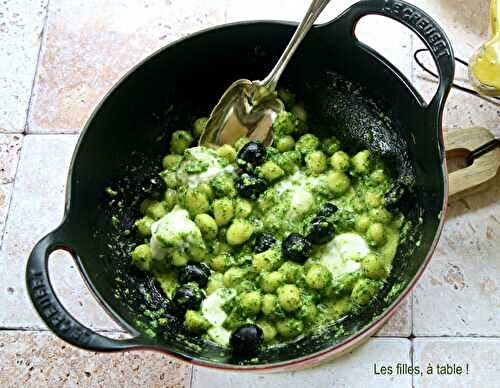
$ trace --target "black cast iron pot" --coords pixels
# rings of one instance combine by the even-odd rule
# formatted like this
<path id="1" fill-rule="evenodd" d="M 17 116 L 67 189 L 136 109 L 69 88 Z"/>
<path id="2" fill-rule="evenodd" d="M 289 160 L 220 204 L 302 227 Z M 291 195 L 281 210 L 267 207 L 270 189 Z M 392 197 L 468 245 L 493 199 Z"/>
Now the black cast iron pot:
<path id="1" fill-rule="evenodd" d="M 161 351 L 197 364 L 222 368 L 262 370 L 309 365 L 343 352 L 375 332 L 387 319 L 414 285 L 428 263 L 441 231 L 447 200 L 447 178 L 441 125 L 443 108 L 454 74 L 454 61 L 451 45 L 444 32 L 430 17 L 413 5 L 397 0 L 366 0 L 354 5 L 334 21 L 315 27 L 307 37 L 287 70 L 281 83 L 297 92 L 304 100 L 316 131 L 333 133 L 341 139 L 351 152 L 366 148 L 382 156 L 396 171 L 402 182 L 415 180 L 415 188 L 406 190 L 399 205 L 413 225 L 404 242 L 399 246 L 390 278 L 379 299 L 369 307 L 344 321 L 345 336 L 332 336 L 333 328 L 322 334 L 266 350 L 255 360 L 234 359 L 229 351 L 182 332 L 182 326 L 174 319 L 166 326 L 151 328 L 150 319 L 142 312 L 163 307 L 168 318 L 168 302 L 160 295 L 151 278 L 131 269 L 129 255 L 134 242 L 134 235 L 122 232 L 130 229 L 140 198 L 136 191 L 141 179 L 159 168 L 161 157 L 168 151 L 167 136 L 176 129 L 189 128 L 194 117 L 207 114 L 230 83 L 239 78 L 259 79 L 270 70 L 294 31 L 296 25 L 280 22 L 249 22 L 226 25 L 198 33 L 164 48 L 141 63 L 116 85 L 96 110 L 84 129 L 74 154 L 68 179 L 65 217 L 60 226 L 37 243 L 29 258 L 26 277 L 30 296 L 39 314 L 51 330 L 62 339 L 80 348 L 102 352 L 147 349 Z M 354 29 L 359 19 L 368 14 L 384 15 L 400 22 L 415 32 L 431 51 L 439 71 L 440 83 L 436 95 L 427 105 L 407 79 L 381 56 L 355 38 Z M 93 332 L 76 321 L 59 302 L 49 280 L 47 263 L 50 252 L 62 248 L 72 254 L 86 282 L 104 308 L 133 338 L 125 340 L 110 339 Z M 119 188 L 119 195 L 109 203 L 104 193 L 108 185 Z"/>

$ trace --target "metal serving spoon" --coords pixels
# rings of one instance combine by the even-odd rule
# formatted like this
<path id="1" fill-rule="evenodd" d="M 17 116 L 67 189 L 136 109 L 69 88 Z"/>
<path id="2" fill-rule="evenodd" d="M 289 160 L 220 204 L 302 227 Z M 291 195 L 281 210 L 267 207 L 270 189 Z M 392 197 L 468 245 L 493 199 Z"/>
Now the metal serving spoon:
<path id="1" fill-rule="evenodd" d="M 253 140 L 261 141 L 266 147 L 272 143 L 272 124 L 277 114 L 284 109 L 284 105 L 275 92 L 276 87 L 283 72 L 296 50 L 330 0 L 313 0 L 305 16 L 279 60 L 268 76 L 262 81 L 252 81 L 245 79 L 238 80 L 229 87 L 213 110 L 207 123 L 205 129 L 200 138 L 199 144 L 207 147 L 216 148 L 224 144 L 233 145 L 240 138 L 245 136 Z"/>

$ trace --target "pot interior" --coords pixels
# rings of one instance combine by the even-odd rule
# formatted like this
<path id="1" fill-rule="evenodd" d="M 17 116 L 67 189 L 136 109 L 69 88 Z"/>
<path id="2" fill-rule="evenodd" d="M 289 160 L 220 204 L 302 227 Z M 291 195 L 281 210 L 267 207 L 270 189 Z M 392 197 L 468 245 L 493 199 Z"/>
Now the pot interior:
<path id="1" fill-rule="evenodd" d="M 66 232 L 67 243 L 76 250 L 93 290 L 125 327 L 134 333 L 151 334 L 150 345 L 184 357 L 217 364 L 268 364 L 284 362 L 315 353 L 344 342 L 371 323 L 386 310 L 406 288 L 424 262 L 436 234 L 443 202 L 443 176 L 436 138 L 438 129 L 430 127 L 415 93 L 398 74 L 359 45 L 354 38 L 348 39 L 335 29 L 335 24 L 316 28 L 307 38 L 285 73 L 280 85 L 290 88 L 303 100 L 311 118 L 313 132 L 333 134 L 342 140 L 350 153 L 366 148 L 382 156 L 394 169 L 398 177 L 415 182 L 414 191 L 408 191 L 401 208 L 413 225 L 395 258 L 392 272 L 380 299 L 355 316 L 342 322 L 346 334 L 334 337 L 334 327 L 326 329 L 326 334 L 275 347 L 263 352 L 257 360 L 234 360 L 229 351 L 183 333 L 181 322 L 174 320 L 167 326 L 153 327 L 147 312 L 163 306 L 168 312 L 168 305 L 151 278 L 131 267 L 129 254 L 136 241 L 133 233 L 127 234 L 138 215 L 138 205 L 141 199 L 137 188 L 141 178 L 160 170 L 162 156 L 167 153 L 169 136 L 174 130 L 189 128 L 195 117 L 208 114 L 228 85 L 237 78 L 259 79 L 269 72 L 296 27 L 287 24 L 258 22 L 225 26 L 196 35 L 163 50 L 147 60 L 124 79 L 107 97 L 91 119 L 76 151 L 70 183 L 70 202 Z M 124 188 L 111 204 L 105 192 L 107 186 Z"/>

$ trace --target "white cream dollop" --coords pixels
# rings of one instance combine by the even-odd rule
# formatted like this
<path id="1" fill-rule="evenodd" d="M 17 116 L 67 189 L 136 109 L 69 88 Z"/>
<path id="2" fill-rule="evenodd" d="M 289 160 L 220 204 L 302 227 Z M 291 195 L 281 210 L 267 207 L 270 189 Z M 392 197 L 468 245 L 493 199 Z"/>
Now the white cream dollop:
<path id="1" fill-rule="evenodd" d="M 221 157 L 213 150 L 203 147 L 194 147 L 187 149 L 184 157 L 186 160 L 192 160 L 207 164 L 207 168 L 203 171 L 198 173 L 188 173 L 183 167 L 182 162 L 176 176 L 182 183 L 186 184 L 190 187 L 195 187 L 202 183 L 208 183 L 216 176 L 225 172 L 232 173 L 234 172 L 234 167 L 230 165 L 223 167 L 221 163 Z"/>
<path id="2" fill-rule="evenodd" d="M 292 175 L 278 184 L 276 187 L 276 192 L 280 195 L 284 194 L 290 198 L 290 216 L 295 219 L 299 218 L 310 210 L 314 204 L 314 196 L 311 190 L 320 183 L 320 178 L 307 176 L 301 172 L 297 172 Z"/>
<path id="3" fill-rule="evenodd" d="M 367 256 L 370 251 L 368 244 L 363 237 L 355 233 L 344 233 L 337 236 L 329 243 L 325 247 L 321 260 L 321 264 L 323 265 L 331 272 L 334 279 L 346 274 L 357 271 L 361 267 L 360 260 Z"/>
<path id="4" fill-rule="evenodd" d="M 236 292 L 234 289 L 226 288 L 219 288 L 203 300 L 201 310 L 205 319 L 213 325 L 207 332 L 207 333 L 214 342 L 224 346 L 229 344 L 231 332 L 226 329 L 222 326 L 227 316 L 226 312 L 222 308 L 223 304 L 236 296 Z"/>
<path id="5" fill-rule="evenodd" d="M 201 231 L 193 221 L 189 219 L 189 212 L 177 205 L 168 213 L 159 220 L 152 224 L 151 228 L 152 236 L 150 241 L 150 245 L 154 258 L 158 260 L 163 260 L 170 250 L 178 250 L 182 251 L 193 245 L 198 246 L 203 243 Z"/>

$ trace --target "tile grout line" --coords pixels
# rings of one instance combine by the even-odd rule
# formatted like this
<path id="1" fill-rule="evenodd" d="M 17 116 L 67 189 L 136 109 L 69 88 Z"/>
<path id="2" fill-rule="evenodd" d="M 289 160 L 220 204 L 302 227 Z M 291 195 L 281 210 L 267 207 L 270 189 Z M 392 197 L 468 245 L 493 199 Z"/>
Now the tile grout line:
<path id="1" fill-rule="evenodd" d="M 36 80 L 38 74 L 38 70 L 45 32 L 48 19 L 49 8 L 50 0 L 47 0 L 46 10 L 40 35 L 40 45 L 38 49 L 34 75 L 32 81 L 31 90 L 28 102 L 28 106 L 26 111 L 24 127 L 22 131 L 18 133 L 14 132 L 5 134 L 15 136 L 16 134 L 22 137 L 21 142 L 21 146 L 19 150 L 19 154 L 15 168 L 12 181 L 3 185 L 11 184 L 11 191 L 8 205 L 7 206 L 5 220 L 4 224 L 0 232 L 0 250 L 2 249 L 6 230 L 7 230 L 7 225 L 9 218 L 15 190 L 16 179 L 21 159 L 22 151 L 24 144 L 24 138 L 27 132 L 28 120 L 31 108 L 34 88 Z"/>
<path id="2" fill-rule="evenodd" d="M 226 1 L 224 5 L 224 24 L 228 23 L 228 7 L 229 5 L 227 0 Z"/>
<path id="3" fill-rule="evenodd" d="M 468 340 L 500 340 L 500 335 L 485 335 L 481 336 L 475 335 L 460 335 L 456 336 L 442 335 L 424 335 L 420 336 L 373 336 L 369 339 L 380 340 L 392 339 L 407 340 L 412 341 L 416 339 L 433 339 L 438 340 L 438 339 L 461 340 L 463 339 Z M 0 327 L 0 331 L 14 331 L 29 332 L 38 333 L 51 332 L 51 330 L 47 328 L 25 327 L 9 327 Z M 101 333 L 122 334 L 128 334 L 125 330 L 108 329 L 92 328 L 97 332 Z"/>
<path id="4" fill-rule="evenodd" d="M 414 338 L 411 338 L 410 341 L 410 364 L 413 369 L 414 363 Z M 414 378 L 414 374 L 412 372 L 411 374 L 411 384 L 412 388 L 416 387 L 415 386 Z"/>
<path id="5" fill-rule="evenodd" d="M 190 365 L 190 369 L 191 373 L 189 387 L 191 388 L 193 387 L 194 371 L 195 373 L 194 369 L 194 366 L 192 365 Z"/>
<path id="6" fill-rule="evenodd" d="M 414 294 L 416 287 L 414 287 L 411 292 L 410 299 L 410 323 L 411 321 L 410 330 L 410 337 L 414 336 Z"/>
<path id="7" fill-rule="evenodd" d="M 46 11 L 44 18 L 43 25 L 42 29 L 40 33 L 40 45 L 38 50 L 37 59 L 36 63 L 35 70 L 31 87 L 31 91 L 28 103 L 28 108 L 26 112 L 25 124 L 22 134 L 28 134 L 28 130 L 29 116 L 30 118 L 32 104 L 36 81 L 38 76 L 39 72 L 40 61 L 44 44 L 44 40 L 46 35 L 46 30 L 48 23 L 50 3 L 50 0 L 47 0 Z"/>
<path id="8" fill-rule="evenodd" d="M 410 63 L 410 80 L 414 88 L 415 86 L 415 69 L 414 65 L 413 54 L 415 46 L 415 38 L 414 34 L 410 33 L 410 50 L 409 54 L 410 58 L 409 57 Z M 414 303 L 415 291 L 416 287 L 413 287 L 410 296 L 410 338 L 414 336 Z M 412 378 L 412 385 L 413 383 L 413 376 Z M 413 344 L 413 339 L 412 342 Z"/>
<path id="9" fill-rule="evenodd" d="M 414 293 L 415 287 L 414 287 L 411 292 L 410 299 L 410 323 L 411 321 L 410 328 L 410 336 L 408 337 L 414 336 Z"/>
<path id="10" fill-rule="evenodd" d="M 0 238 L 0 251 L 2 250 L 3 246 L 4 239 L 7 228 L 7 224 L 8 222 L 14 195 L 16 179 L 20 162 L 23 147 L 24 143 L 24 138 L 23 134 L 18 134 L 22 137 L 21 140 L 21 147 L 20 147 L 16 165 L 14 171 L 13 178 L 11 182 L 4 184 L 1 186 L 11 185 L 9 200 L 7 206 L 4 224 L 0 232 L 1 233 Z"/>
<path id="11" fill-rule="evenodd" d="M 63 130 L 59 132 L 52 132 L 32 131 L 28 132 L 30 133 L 25 133 L 25 136 L 34 136 L 32 135 L 41 136 L 50 136 L 65 135 L 69 135 L 78 136 L 82 133 L 81 130 L 76 129 L 78 130 L 71 131 L 73 130 Z"/>
<path id="12" fill-rule="evenodd" d="M 10 191 L 9 200 L 6 209 L 5 218 L 3 226 L 0 231 L 0 252 L 2 250 L 6 229 L 7 231 L 7 224 L 9 217 L 12 203 L 13 195 L 14 197 L 15 184 L 21 157 L 23 145 L 24 145 L 24 133 L 14 133 L 10 134 L 8 133 L 4 135 L 15 137 L 15 136 L 21 136 L 21 145 L 18 151 L 18 155 L 16 163 L 14 170 L 13 177 L 11 181 L 2 184 L 2 187 L 10 185 Z"/>

